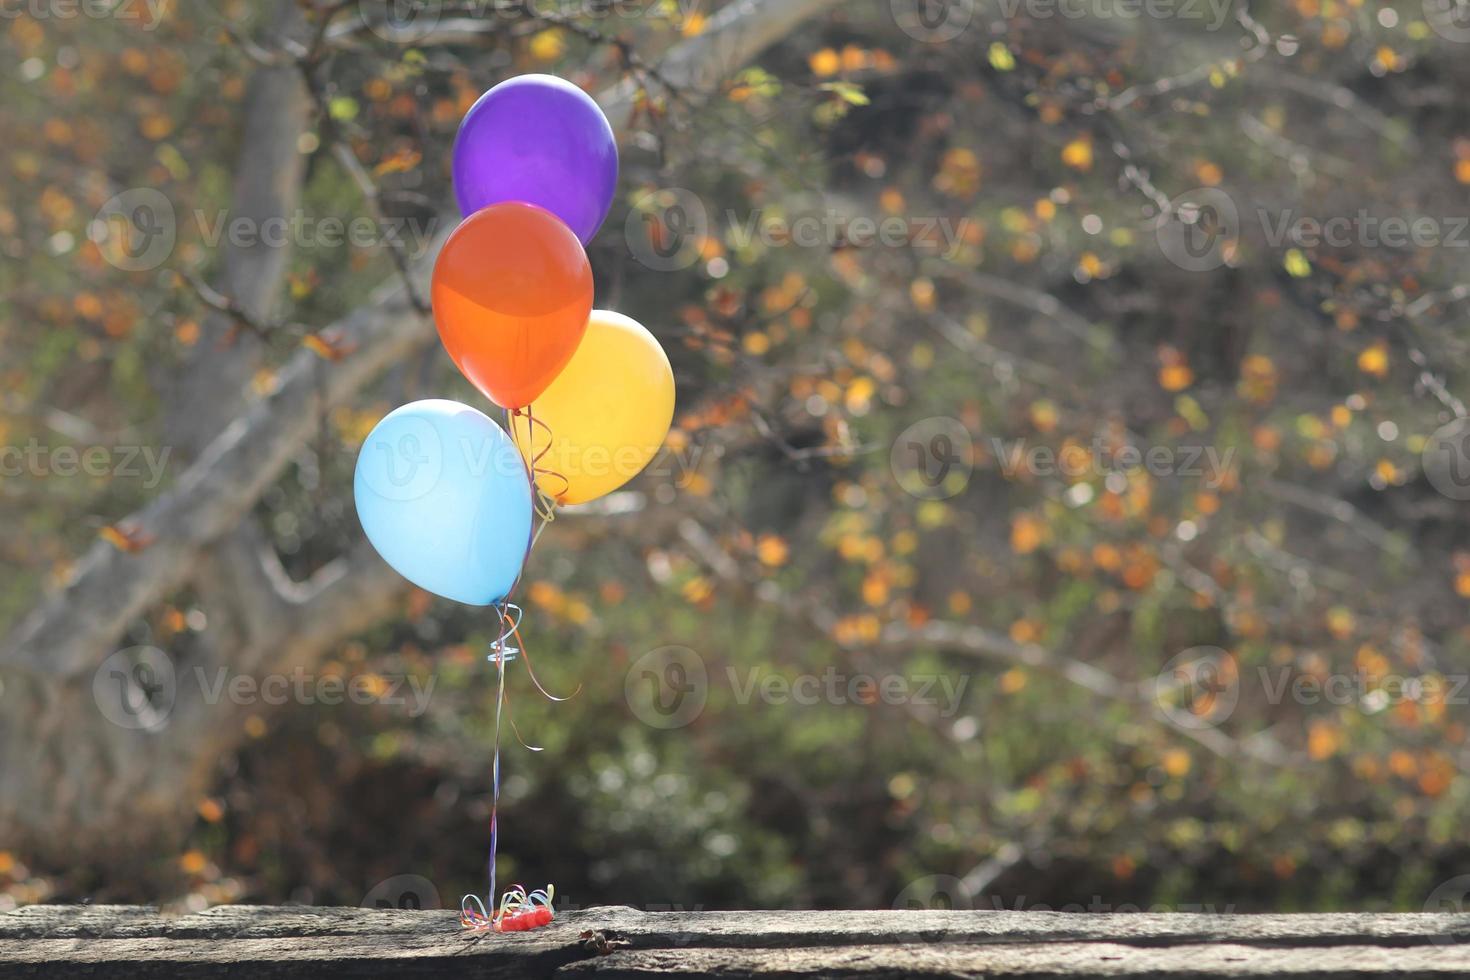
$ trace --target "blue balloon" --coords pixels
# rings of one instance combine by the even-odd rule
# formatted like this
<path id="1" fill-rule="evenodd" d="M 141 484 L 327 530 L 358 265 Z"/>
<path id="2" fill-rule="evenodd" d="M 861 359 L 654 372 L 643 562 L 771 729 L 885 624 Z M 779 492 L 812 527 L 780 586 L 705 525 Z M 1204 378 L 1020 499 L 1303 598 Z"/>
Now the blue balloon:
<path id="1" fill-rule="evenodd" d="M 470 605 L 487 606 L 503 602 L 519 577 L 530 541 L 533 508 L 531 486 L 522 457 L 501 426 L 474 408 L 448 400 L 426 400 L 403 406 L 382 419 L 364 443 L 356 465 L 354 490 L 359 520 L 378 553 L 405 578 L 431 593 Z"/>

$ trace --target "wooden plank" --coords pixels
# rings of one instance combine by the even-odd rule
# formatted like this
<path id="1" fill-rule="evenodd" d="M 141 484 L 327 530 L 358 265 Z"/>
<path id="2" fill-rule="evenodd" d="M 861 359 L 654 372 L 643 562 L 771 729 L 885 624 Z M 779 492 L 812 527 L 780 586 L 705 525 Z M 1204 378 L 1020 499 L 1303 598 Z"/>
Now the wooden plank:
<path id="1" fill-rule="evenodd" d="M 559 913 L 559 922 L 573 918 L 670 946 L 682 943 L 729 946 L 797 946 L 824 939 L 828 945 L 861 944 L 896 936 L 906 942 L 973 941 L 999 942 L 1108 940 L 1142 945 L 1221 942 L 1274 945 L 1337 945 L 1354 942 L 1376 945 L 1412 945 L 1427 942 L 1470 943 L 1470 914 L 1406 914 L 1350 913 L 1285 915 L 1105 914 L 999 911 L 831 911 L 643 912 L 622 906 Z M 155 908 L 128 906 L 30 906 L 0 915 L 0 939 L 85 936 L 257 938 L 367 934 L 457 932 L 455 912 L 223 905 L 195 915 L 164 919 Z"/>
<path id="2" fill-rule="evenodd" d="M 1470 943 L 1470 914 L 1392 914 L 1354 913 L 1291 915 L 1118 914 L 1000 911 L 940 911 L 918 910 L 645 913 L 625 908 L 595 909 L 608 927 L 656 946 L 788 947 L 892 942 L 915 943 L 1110 941 L 1138 945 L 1157 945 L 1224 942 L 1273 946 L 1318 946 L 1356 944 L 1395 946 L 1434 943 Z"/>
<path id="3" fill-rule="evenodd" d="M 24 939 L 46 937 L 152 935 L 161 925 L 157 910 L 151 907 L 131 906 L 28 906 L 0 915 L 0 939 Z"/>
<path id="4" fill-rule="evenodd" d="M 588 980 L 641 980 L 710 977 L 784 978 L 799 977 L 864 980 L 907 977 L 1005 977 L 1029 980 L 1075 980 L 1086 977 L 1131 978 L 1192 978 L 1218 980 L 1230 978 L 1289 977 L 1301 980 L 1395 977 L 1462 977 L 1470 973 L 1470 952 L 1463 947 L 1386 948 L 1379 946 L 1345 946 L 1310 949 L 1275 949 L 1238 945 L 1194 945 L 1144 948 L 1108 943 L 1008 944 L 991 947 L 965 945 L 817 947 L 785 950 L 713 949 L 629 951 L 569 965 L 556 974 L 566 980 L 585 976 Z"/>
<path id="5" fill-rule="evenodd" d="M 530 933 L 466 938 L 452 912 L 228 906 L 170 919 L 144 907 L 26 907 L 0 916 L 0 977 L 136 976 L 312 978 L 375 976 L 537 977 L 832 976 L 1192 977 L 1470 975 L 1470 914 L 1225 915 L 1083 914 L 998 911 L 737 912 L 649 913 L 620 907 L 560 912 L 553 926 Z M 603 956 L 581 939 L 584 931 L 599 931 L 616 946 Z"/>

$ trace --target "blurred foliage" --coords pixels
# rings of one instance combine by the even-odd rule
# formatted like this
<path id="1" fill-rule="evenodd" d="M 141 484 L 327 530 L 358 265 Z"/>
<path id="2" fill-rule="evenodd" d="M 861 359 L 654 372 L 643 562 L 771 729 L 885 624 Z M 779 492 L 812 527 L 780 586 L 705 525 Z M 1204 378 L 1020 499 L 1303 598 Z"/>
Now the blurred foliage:
<path id="1" fill-rule="evenodd" d="M 914 41 L 876 4 L 848 4 L 786 39 L 697 112 L 675 98 L 645 106 L 626 148 L 621 200 L 592 249 L 600 300 L 648 324 L 672 352 L 682 390 L 666 466 L 640 479 L 629 511 L 562 517 L 528 566 L 525 638 L 541 681 L 570 702 L 546 703 L 517 666 L 510 674 L 515 722 L 535 755 L 507 732 L 501 836 L 506 877 L 556 886 L 571 902 L 704 907 L 888 906 L 931 875 L 964 877 L 1009 854 L 972 900 L 983 907 L 1101 902 L 1253 909 L 1420 908 L 1434 885 L 1466 868 L 1457 822 L 1469 794 L 1463 695 L 1470 546 L 1463 506 L 1434 492 L 1420 462 L 1427 438 L 1457 413 L 1465 355 L 1463 251 L 1354 242 L 1342 248 L 1265 240 L 1281 216 L 1428 215 L 1449 233 L 1470 185 L 1469 49 L 1434 32 L 1417 3 L 1291 0 L 1209 29 L 1188 22 L 1010 17 L 984 4 L 962 36 L 941 45 Z M 113 446 L 157 439 L 162 388 L 207 312 L 186 279 L 217 272 L 206 231 L 184 219 L 174 260 L 154 274 L 118 273 L 87 237 L 90 217 L 124 187 L 159 187 L 182 216 L 226 212 L 251 61 L 237 39 L 258 30 L 255 5 L 229 0 L 145 25 L 20 17 L 3 23 L 0 317 L 6 445 L 71 438 Z M 421 873 L 452 898 L 483 885 L 494 676 L 482 661 L 491 623 L 416 593 L 394 618 L 345 645 L 321 673 L 433 679 L 431 710 L 309 706 L 262 712 L 204 800 L 188 852 L 151 856 L 182 873 L 195 900 L 358 902 L 382 878 Z M 487 85 L 516 71 L 553 70 L 594 89 L 620 72 L 618 49 L 583 31 L 511 18 L 478 46 L 413 49 L 365 39 L 330 65 L 330 118 L 403 215 L 430 216 L 447 198 L 448 157 L 458 118 Z M 418 396 L 477 398 L 436 349 L 324 421 L 319 439 L 256 508 L 292 573 L 306 576 L 357 537 L 349 490 L 356 446 L 386 410 Z M 136 480 L 47 477 L 4 480 L 2 622 L 18 616 L 93 538 L 150 498 Z M 297 248 L 291 258 L 288 320 L 320 327 L 358 304 L 394 267 L 379 247 Z M 919 703 L 772 703 L 740 694 L 746 678 L 828 672 L 965 683 L 953 715 Z M 1227 191 L 1243 215 L 1220 269 L 1191 273 L 1160 254 L 1160 205 L 1195 187 Z M 624 684 L 646 652 L 674 644 L 694 650 L 708 671 L 708 704 L 689 725 L 663 731 L 641 722 Z M 953 417 L 974 437 L 973 463 L 942 501 L 910 496 L 896 478 L 889 451 L 913 423 Z M 1181 724 L 1153 702 L 1154 677 L 1200 645 L 1223 649 L 1240 703 L 1220 723 Z M 1005 446 L 1081 455 L 1128 446 L 1213 450 L 1222 468 L 1192 476 L 1136 468 L 1056 476 L 1007 465 Z M 641 265 L 640 214 L 675 187 L 695 194 L 712 220 L 690 268 L 662 273 Z M 748 222 L 831 214 L 903 219 L 914 239 L 899 247 L 862 247 L 839 237 L 812 248 L 750 234 Z M 84 868 L 31 868 L 0 850 L 0 882 L 12 897 L 158 898 Z M 347 220 L 365 212 L 360 190 L 311 136 L 304 212 Z M 668 3 L 657 17 L 584 23 L 648 51 L 704 28 Z M 206 628 L 187 595 L 147 616 L 129 639 L 169 647 Z M 1277 678 L 1354 678 L 1346 703 L 1267 696 Z M 1392 698 L 1390 675 L 1431 684 L 1422 698 Z M 303 340 L 285 329 L 267 339 L 277 363 Z"/>

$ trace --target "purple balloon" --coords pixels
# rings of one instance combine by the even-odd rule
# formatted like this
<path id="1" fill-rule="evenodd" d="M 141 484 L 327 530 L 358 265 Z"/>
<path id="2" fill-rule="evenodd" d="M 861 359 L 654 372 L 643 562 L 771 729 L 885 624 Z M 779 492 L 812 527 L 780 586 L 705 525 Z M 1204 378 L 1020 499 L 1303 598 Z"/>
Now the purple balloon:
<path id="1" fill-rule="evenodd" d="M 597 103 L 581 89 L 562 78 L 535 73 L 509 79 L 488 90 L 464 116 L 453 151 L 453 182 L 462 215 L 467 216 L 495 203 L 520 202 L 536 205 L 559 216 L 586 246 L 596 234 L 611 208 L 619 171 L 617 146 L 612 128 Z"/>

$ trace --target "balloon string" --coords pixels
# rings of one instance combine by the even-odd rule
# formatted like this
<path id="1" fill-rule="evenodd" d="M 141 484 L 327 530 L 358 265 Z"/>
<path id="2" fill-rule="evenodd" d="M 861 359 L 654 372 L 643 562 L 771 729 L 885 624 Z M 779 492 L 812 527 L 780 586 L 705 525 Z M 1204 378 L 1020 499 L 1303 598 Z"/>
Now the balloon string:
<path id="1" fill-rule="evenodd" d="M 534 458 L 528 465 L 523 459 L 523 466 L 532 489 L 534 499 L 532 525 L 520 570 L 502 601 L 502 607 L 511 607 L 510 600 L 519 588 L 532 552 L 546 526 L 555 519 L 555 501 L 548 498 L 537 485 L 535 478 L 537 471 Z M 514 409 L 509 412 L 509 423 L 512 435 L 517 436 L 515 419 L 525 416 L 529 417 L 530 411 L 529 407 L 525 409 Z"/>
<path id="2" fill-rule="evenodd" d="M 488 862 L 489 900 L 493 905 L 497 889 L 498 809 L 500 789 L 502 715 L 506 700 L 505 663 L 515 658 L 519 651 L 507 643 L 522 615 L 522 611 L 508 602 L 495 607 L 500 623 L 499 635 L 492 647 L 488 659 L 497 667 L 497 689 L 492 768 L 492 808 L 490 820 L 491 842 Z M 481 902 L 480 911 L 484 926 L 474 916 L 468 907 L 471 899 L 479 901 L 477 896 L 466 896 L 461 903 L 461 923 L 467 928 L 479 928 L 494 924 L 485 913 L 485 905 Z"/>
<path id="3" fill-rule="evenodd" d="M 547 526 L 556 519 L 557 500 L 540 486 L 543 477 L 561 481 L 564 486 L 563 495 L 570 489 L 570 481 L 561 473 L 543 467 L 539 464 L 551 453 L 554 445 L 553 431 L 547 423 L 535 417 L 533 405 L 513 410 L 511 416 L 513 433 L 515 433 L 515 419 L 524 418 L 526 422 L 526 443 L 529 459 L 528 472 L 537 501 L 536 515 L 540 521 L 533 533 L 527 553 L 527 559 Z M 528 674 L 540 694 L 551 702 L 562 703 L 576 697 L 582 690 L 580 683 L 573 693 L 565 697 L 553 696 L 539 680 L 532 665 L 529 653 L 525 651 L 523 658 Z M 546 447 L 538 452 L 536 448 L 536 435 L 538 431 L 545 434 Z M 524 643 L 518 635 L 518 621 L 510 630 L 524 649 Z"/>
<path id="4" fill-rule="evenodd" d="M 491 842 L 487 868 L 489 888 L 488 906 L 494 904 L 498 881 L 498 808 L 501 786 L 501 751 L 502 719 L 508 721 L 522 745 L 537 753 L 542 749 L 527 745 L 521 737 L 511 712 L 505 680 L 505 665 L 524 653 L 510 642 L 513 637 L 519 643 L 518 627 L 524 615 L 522 608 L 508 601 L 495 606 L 500 625 L 499 634 L 487 659 L 497 666 L 497 696 L 492 771 L 492 807 L 490 820 Z M 498 910 L 493 914 L 487 912 L 487 902 L 472 894 L 462 897 L 460 922 L 463 928 L 475 931 L 521 931 L 547 924 L 552 919 L 551 902 L 554 886 L 528 893 L 522 885 L 516 885 L 503 896 Z"/>
<path id="5" fill-rule="evenodd" d="M 504 661 L 509 662 L 518 658 L 527 659 L 528 655 L 517 629 L 524 616 L 523 608 L 511 602 L 504 602 L 496 608 L 501 620 L 501 634 L 491 650 L 505 650 Z M 532 752 L 545 751 L 542 747 L 529 744 L 521 734 L 513 714 L 511 692 L 505 687 L 502 676 L 501 685 L 503 690 L 502 701 L 505 721 L 509 723 L 513 733 L 522 747 Z M 497 654 L 493 652 L 489 658 L 492 662 L 498 662 Z M 517 646 L 511 646 L 506 643 L 511 637 L 515 639 Z M 500 720 L 497 715 L 497 727 Z"/>
<path id="6" fill-rule="evenodd" d="M 491 837 L 488 864 L 488 904 L 475 895 L 467 895 L 461 901 L 461 926 L 474 931 L 518 931 L 546 924 L 552 919 L 551 902 L 554 886 L 528 893 L 520 884 L 507 891 L 494 915 L 487 908 L 494 905 L 498 881 L 498 816 L 502 720 L 508 721 L 519 744 L 535 753 L 543 749 L 529 745 L 522 737 L 511 710 L 505 682 L 505 663 L 521 657 L 537 690 L 551 702 L 564 702 L 580 693 L 581 685 L 569 696 L 561 699 L 549 693 L 536 675 L 518 629 L 524 617 L 524 609 L 510 601 L 519 586 L 531 554 L 547 526 L 556 519 L 557 499 L 542 488 L 541 478 L 561 481 L 563 497 L 570 489 L 570 482 L 564 475 L 539 465 L 553 449 L 552 430 L 546 423 L 536 419 L 530 406 L 511 412 L 511 434 L 516 435 L 515 418 L 526 418 L 528 454 L 527 477 L 535 496 L 535 527 L 528 540 L 521 571 L 504 598 L 495 608 L 499 621 L 499 634 L 488 657 L 497 667 L 497 691 L 492 773 Z M 534 447 L 538 430 L 544 434 L 548 445 L 538 453 Z"/>
<path id="7" fill-rule="evenodd" d="M 497 670 L 497 695 L 493 763 L 491 829 L 491 840 L 488 866 L 489 888 L 488 894 L 492 902 L 497 892 L 498 820 L 498 807 L 501 784 L 500 776 L 501 764 L 501 718 L 505 700 L 505 662 L 512 654 L 504 643 L 504 622 L 505 612 L 501 610 L 502 630 L 501 639 L 497 641 L 498 648 L 493 657 Z"/>
<path id="8" fill-rule="evenodd" d="M 571 695 L 563 697 L 558 697 L 549 693 L 539 680 L 532 665 L 528 651 L 522 651 L 522 660 L 533 683 L 539 692 L 550 701 L 557 703 L 563 703 L 576 697 L 583 689 L 580 683 Z M 510 630 L 517 643 L 523 643 L 518 632 L 519 622 Z"/>
<path id="9" fill-rule="evenodd" d="M 528 466 L 532 479 L 533 490 L 537 498 L 537 509 L 544 525 L 554 520 L 559 500 L 566 497 L 571 488 L 571 480 L 558 471 L 541 464 L 553 452 L 555 444 L 552 428 L 546 423 L 536 418 L 532 405 L 522 410 L 515 410 L 514 417 L 526 419 L 526 444 L 530 461 Z M 553 494 L 544 489 L 543 484 L 546 479 L 560 484 L 560 492 Z M 536 447 L 538 433 L 545 438 L 545 448 L 538 451 Z"/>

